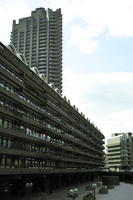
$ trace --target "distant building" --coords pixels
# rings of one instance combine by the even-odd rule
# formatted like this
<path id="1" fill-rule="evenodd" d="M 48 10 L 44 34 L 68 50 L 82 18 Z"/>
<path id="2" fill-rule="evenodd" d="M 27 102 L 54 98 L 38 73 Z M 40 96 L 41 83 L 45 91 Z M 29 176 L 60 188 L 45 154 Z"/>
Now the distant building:
<path id="1" fill-rule="evenodd" d="M 28 65 L 26 65 L 24 57 L 16 55 L 14 47 L 11 45 L 7 48 L 0 42 L 0 185 L 5 188 L 9 188 L 8 191 L 12 193 L 21 189 L 25 191 L 25 185 L 27 181 L 32 181 L 35 190 L 40 190 L 46 191 L 50 189 L 55 188 L 72 183 L 76 183 L 81 180 L 86 180 L 90 178 L 91 174 L 97 171 L 104 166 L 103 149 L 104 151 L 104 136 L 90 121 L 86 119 L 84 115 L 78 112 L 78 109 L 71 105 L 69 101 L 61 96 L 59 92 L 47 84 L 43 78 L 37 72 L 30 69 Z"/>
<path id="2" fill-rule="evenodd" d="M 128 132 L 129 133 L 116 133 L 112 134 L 112 138 L 108 139 L 107 144 L 107 167 L 111 169 L 112 170 L 118 170 L 116 171 L 123 170 L 128 170 L 132 168 L 133 168 L 133 137 L 132 133 Z"/>
<path id="3" fill-rule="evenodd" d="M 24 54 L 26 58 L 27 62 L 30 67 L 37 67 L 39 71 L 40 74 L 44 74 L 45 75 L 48 82 L 49 83 L 51 83 L 62 92 L 62 18 L 61 9 L 57 9 L 55 12 L 50 9 L 45 10 L 44 8 L 38 8 L 34 11 L 32 11 L 31 15 L 32 16 L 20 19 L 18 25 L 14 19 L 13 23 L 11 37 L 11 41 L 16 48 L 18 52 Z"/>

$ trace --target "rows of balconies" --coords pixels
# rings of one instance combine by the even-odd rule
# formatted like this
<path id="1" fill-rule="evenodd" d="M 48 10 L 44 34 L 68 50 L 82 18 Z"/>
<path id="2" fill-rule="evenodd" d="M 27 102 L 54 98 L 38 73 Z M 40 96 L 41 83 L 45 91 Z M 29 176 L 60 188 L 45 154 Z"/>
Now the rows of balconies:
<path id="1" fill-rule="evenodd" d="M 117 155 L 108 155 L 108 160 L 117 159 L 117 158 L 121 158 L 121 154 Z"/>
<path id="2" fill-rule="evenodd" d="M 14 88 L 19 89 L 19 88 L 24 86 L 22 80 L 17 77 L 12 75 L 10 71 L 7 71 L 4 67 L 3 69 L 2 65 L 0 65 L 0 73 L 2 74 L 2 78 L 1 81 L 3 79 L 4 82 L 7 82 L 7 79 L 11 86 L 12 84 Z"/>
<path id="3" fill-rule="evenodd" d="M 30 119 L 29 119 L 26 117 L 25 116 L 21 117 L 13 113 L 11 113 L 8 111 L 2 108 L 0 108 L 1 113 L 4 115 L 10 116 L 10 117 L 15 119 L 16 120 L 20 120 L 24 122 L 22 123 L 24 123 L 31 126 L 38 128 L 40 128 L 44 130 L 49 130 L 47 131 L 50 135 L 50 132 L 52 132 L 51 135 L 52 137 L 53 135 L 53 133 L 54 131 L 54 135 L 60 139 L 62 139 L 67 142 L 71 142 L 74 146 L 75 144 L 79 145 L 81 148 L 85 148 L 90 150 L 97 151 L 94 148 L 90 147 L 82 142 L 77 140 L 74 140 L 70 138 L 67 138 L 69 137 L 61 134 L 62 133 L 57 133 L 56 130 L 53 131 L 53 129 L 52 129 L 48 127 L 46 129 L 46 125 L 40 124 L 38 121 L 38 123 L 36 122 L 35 124 L 34 120 Z"/>
<path id="4" fill-rule="evenodd" d="M 119 159 L 115 159 L 117 160 L 112 161 L 114 160 L 109 160 L 108 163 L 108 165 L 116 165 L 116 166 L 120 164 L 122 166 L 129 164 L 128 163 L 128 161 L 123 161 Z"/>
<path id="5" fill-rule="evenodd" d="M 108 163 L 107 166 L 110 167 L 116 167 L 117 165 L 117 167 L 122 165 L 120 164 L 122 163 Z"/>
<path id="6" fill-rule="evenodd" d="M 63 157 L 65 156 L 53 155 L 49 153 L 40 153 L 21 150 L 13 148 L 10 148 L 0 147 L 1 156 L 3 153 L 3 155 L 7 155 L 8 153 L 9 157 L 11 155 L 22 157 L 30 157 L 39 158 L 47 160 L 57 160 L 66 162 L 79 163 L 84 164 L 82 163 L 86 164 L 90 164 L 89 165 L 93 164 L 97 165 L 98 164 L 99 166 L 99 162 L 93 161 L 88 161 L 80 159 L 68 158 Z"/>
<path id="7" fill-rule="evenodd" d="M 1 63 L 4 63 L 5 67 L 6 65 L 7 70 L 11 71 L 11 69 L 13 73 L 18 75 L 16 76 L 21 79 L 22 79 L 22 75 L 23 71 L 26 71 L 27 67 L 16 55 L 10 52 L 11 51 L 4 47 L 3 45 L 3 50 L 0 50 L 0 57 Z M 12 62 L 9 61 L 11 60 Z"/>
<path id="8" fill-rule="evenodd" d="M 83 138 L 90 143 L 92 143 L 96 145 L 96 143 L 92 141 L 94 139 L 90 138 L 92 139 L 87 138 L 89 137 L 85 135 L 81 132 L 77 130 L 73 130 L 75 129 L 72 130 L 76 133 L 74 134 L 78 134 L 79 136 L 79 137 Z M 64 117 L 68 117 L 68 115 L 64 112 L 63 112 L 57 107 L 49 101 L 46 103 L 55 110 L 62 115 L 64 115 Z M 76 126 L 80 126 L 78 123 L 71 118 L 70 120 L 69 118 L 70 122 L 75 123 L 76 123 Z M 101 147 L 100 144 L 99 147 Z"/>
<path id="9" fill-rule="evenodd" d="M 72 167 L 74 168 L 70 167 L 66 168 L 65 169 L 60 167 L 61 168 L 55 168 L 55 169 L 51 167 L 50 169 L 50 167 L 46 167 L 45 169 L 40 168 L 42 167 L 38 168 L 40 167 L 34 168 L 35 167 L 31 168 L 30 167 L 28 168 L 0 168 L 0 175 L 6 175 L 21 174 L 45 174 L 43 173 L 48 174 L 52 174 L 57 173 L 55 174 L 62 173 L 71 173 L 75 172 L 73 173 L 77 172 L 75 173 L 82 172 L 90 172 L 94 170 L 95 171 L 97 171 L 97 168 L 94 168 L 92 169 L 88 167 L 88 169 L 86 168 L 80 168 L 80 167 L 78 168 L 74 167 L 76 168 Z"/>
<path id="10" fill-rule="evenodd" d="M 121 147 L 120 146 L 118 147 L 113 147 L 115 148 L 111 147 L 113 148 L 108 148 L 108 152 L 116 152 L 121 151 Z"/>
<path id="11" fill-rule="evenodd" d="M 108 152 L 107 156 L 108 154 L 108 156 L 117 155 L 121 155 L 121 151 L 116 151 L 112 152 Z"/>
<path id="12" fill-rule="evenodd" d="M 70 119 L 69 114 L 69 113 L 63 111 L 64 109 L 61 110 L 62 107 L 65 108 L 63 107 L 67 105 L 63 103 L 65 102 L 61 102 L 60 108 L 51 102 L 53 100 L 47 102 L 47 104 L 48 106 L 57 111 L 57 113 L 61 114 L 64 118 L 68 118 L 66 119 L 70 121 L 69 122 L 75 125 L 77 125 L 75 126 L 80 128 L 78 129 L 82 129 L 86 133 L 87 130 L 91 128 L 92 129 L 94 129 L 90 124 L 89 128 L 87 124 L 85 127 L 82 127 L 81 122 L 79 124 L 78 119 L 79 118 L 75 119 L 74 120 L 72 113 L 73 109 L 71 106 L 71 111 L 70 113 L 72 117 Z M 97 140 L 99 144 L 102 144 L 103 143 L 99 137 L 100 136 L 96 136 L 94 133 L 92 138 L 93 140 L 93 137 Z M 90 136 L 90 132 L 89 134 L 88 131 L 86 135 L 85 133 L 85 138 L 87 134 L 87 138 L 88 137 Z M 78 117 L 80 116 L 75 110 L 74 108 L 74 115 L 75 113 L 79 115 Z M 68 111 L 70 109 L 68 108 L 67 108 Z M 69 107 L 69 105 L 67 106 Z"/>
<path id="13" fill-rule="evenodd" d="M 27 119 L 23 120 L 29 124 L 30 123 L 31 123 L 31 120 L 26 121 L 28 120 Z M 33 125 L 34 125 L 34 121 L 32 124 Z M 40 126 L 41 125 L 37 126 L 40 127 Z M 6 114 L 7 114 L 7 113 L 6 112 Z M 18 117 L 17 116 L 17 118 L 18 118 Z M 53 133 L 52 134 L 53 136 Z M 56 134 L 56 136 L 57 136 L 57 135 Z M 61 137 L 60 136 L 60 138 L 61 138 Z M 65 137 L 65 139 L 66 139 L 66 138 Z"/>
<path id="14" fill-rule="evenodd" d="M 85 163 L 92 164 L 90 163 L 95 164 L 93 163 L 98 164 L 101 162 L 96 162 L 98 163 L 91 161 L 87 161 L 79 159 L 77 159 L 71 158 L 73 159 L 67 158 L 64 159 L 60 156 L 59 155 L 57 159 L 57 155 L 55 158 L 54 155 L 50 154 L 50 155 L 46 153 L 44 154 L 36 153 L 38 154 L 36 154 L 32 152 L 28 152 L 26 153 L 25 151 L 12 149 L 8 150 L 8 149 L 2 147 L 0 150 L 4 153 L 3 154 L 13 155 L 26 156 L 41 158 L 45 158 L 44 157 L 48 159 L 60 160 L 72 162 L 81 163 Z M 9 135 L 10 136 L 11 136 L 8 129 L 7 128 Z M 16 137 L 19 138 L 20 136 L 19 137 L 18 133 Z M 3 129 L 5 133 L 8 132 L 6 131 Z M 30 141 L 29 139 L 28 141 Z"/>
<path id="15" fill-rule="evenodd" d="M 90 158 L 90 157 L 100 160 L 102 160 L 102 158 L 89 153 L 86 153 L 78 149 L 70 147 L 71 146 L 67 146 L 64 144 L 57 143 L 49 140 L 48 142 L 48 140 L 37 137 L 27 135 L 25 132 L 17 129 L 17 130 L 13 128 L 2 128 L 1 126 L 0 131 L 3 135 L 4 134 L 5 138 L 6 136 L 9 137 L 13 137 L 22 141 L 32 142 L 33 143 L 45 145 L 51 148 L 52 149 L 62 149 L 63 151 L 70 152 L 78 154 L 82 156 L 86 156 L 87 159 L 87 157 Z"/>

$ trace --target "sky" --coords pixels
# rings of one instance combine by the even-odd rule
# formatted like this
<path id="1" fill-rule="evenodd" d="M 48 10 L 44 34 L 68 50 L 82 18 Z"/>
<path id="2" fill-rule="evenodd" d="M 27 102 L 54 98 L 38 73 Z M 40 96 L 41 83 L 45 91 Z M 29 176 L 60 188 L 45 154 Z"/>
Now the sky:
<path id="1" fill-rule="evenodd" d="M 70 100 L 71 104 L 76 106 L 85 116 L 87 118 L 97 126 L 105 136 L 106 139 L 110 138 L 111 134 L 115 132 L 133 132 L 133 63 L 132 59 L 133 49 L 133 0 L 55 0 L 0 0 L 0 41 L 7 45 L 10 41 L 10 33 L 12 29 L 12 20 L 30 16 L 32 11 L 40 7 L 56 9 L 61 7 L 63 18 L 63 96 L 66 96 Z"/>

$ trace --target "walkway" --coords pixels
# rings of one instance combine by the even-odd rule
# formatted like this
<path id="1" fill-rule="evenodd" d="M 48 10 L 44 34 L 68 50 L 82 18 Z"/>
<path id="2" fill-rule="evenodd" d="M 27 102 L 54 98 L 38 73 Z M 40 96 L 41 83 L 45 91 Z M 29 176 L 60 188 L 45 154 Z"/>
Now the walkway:
<path id="1" fill-rule="evenodd" d="M 112 189 L 109 189 L 109 193 L 107 194 L 99 194 L 98 192 L 99 188 L 97 188 L 96 193 L 96 200 L 129 200 L 133 200 L 133 184 L 130 184 L 121 182 L 120 185 L 114 187 L 116 188 Z M 79 196 L 75 199 L 78 200 L 82 200 L 85 195 L 89 193 L 89 191 L 86 191 L 85 188 L 89 183 L 88 183 L 77 185 L 73 187 L 66 187 L 66 188 L 55 191 L 51 194 L 46 196 L 44 193 L 43 196 L 36 196 L 33 194 L 31 195 L 30 200 L 72 200 L 72 198 L 67 197 L 67 194 L 69 190 L 74 188 L 78 188 L 79 192 Z M 21 198 L 23 199 L 17 198 L 12 199 L 15 200 L 26 200 L 26 198 Z"/>
<path id="2" fill-rule="evenodd" d="M 97 188 L 96 193 L 96 200 L 128 200 L 133 200 L 133 184 L 122 183 L 121 181 L 120 185 L 114 187 L 116 188 L 112 189 L 109 189 L 109 193 L 107 194 L 99 194 L 98 192 L 99 188 Z M 44 198 L 44 196 L 42 199 L 40 198 L 32 199 L 31 197 L 31 200 L 67 200 L 72 200 L 72 198 L 68 198 L 67 195 L 67 191 L 68 193 L 69 189 L 75 188 L 75 187 L 67 187 L 69 188 L 61 189 L 63 190 L 52 192 L 54 193 L 50 195 Z M 83 196 L 84 196 L 89 193 L 85 189 L 85 188 L 87 185 L 88 184 L 83 184 L 81 185 L 77 185 L 76 188 L 78 188 L 79 190 L 79 194 L 78 198 L 75 199 L 78 200 L 82 200 Z"/>
<path id="3" fill-rule="evenodd" d="M 115 186 L 115 189 L 110 189 L 108 194 L 96 194 L 96 200 L 132 200 L 133 198 L 133 184 L 122 183 L 121 182 L 119 186 Z"/>

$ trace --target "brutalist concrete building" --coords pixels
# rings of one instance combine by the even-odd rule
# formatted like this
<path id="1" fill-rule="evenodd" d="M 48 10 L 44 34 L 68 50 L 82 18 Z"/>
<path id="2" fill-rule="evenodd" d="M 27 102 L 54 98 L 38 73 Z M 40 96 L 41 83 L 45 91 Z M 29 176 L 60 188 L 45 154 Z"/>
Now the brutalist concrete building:
<path id="1" fill-rule="evenodd" d="M 2 192 L 5 187 L 11 192 L 18 191 L 24 191 L 26 182 L 29 181 L 33 183 L 33 189 L 37 190 L 38 186 L 42 190 L 46 190 L 49 188 L 60 187 L 58 186 L 76 182 L 89 176 L 92 171 L 96 171 L 104 165 L 103 158 L 104 153 L 103 152 L 104 136 L 95 126 L 73 107 L 67 99 L 62 97 L 59 92 L 45 82 L 46 81 L 25 64 L 25 59 L 21 55 L 17 55 L 13 46 L 11 44 L 8 48 L 1 43 L 0 44 L 0 191 Z"/>
<path id="2" fill-rule="evenodd" d="M 133 136 L 131 132 L 126 132 L 128 133 L 113 133 L 111 138 L 107 140 L 107 152 L 108 150 L 107 157 L 107 167 L 111 169 L 113 171 L 120 171 L 133 169 Z"/>
<path id="3" fill-rule="evenodd" d="M 14 19 L 13 23 L 11 37 L 11 41 L 16 48 L 18 52 L 23 54 L 26 58 L 27 62 L 30 67 L 37 67 L 39 71 L 40 74 L 44 74 L 48 82 L 54 84 L 56 88 L 58 88 L 62 93 L 62 18 L 61 9 L 56 9 L 58 10 L 54 11 L 50 9 L 45 10 L 44 8 L 38 8 L 34 11 L 32 11 L 31 15 L 32 16 L 20 19 L 18 24 Z"/>

